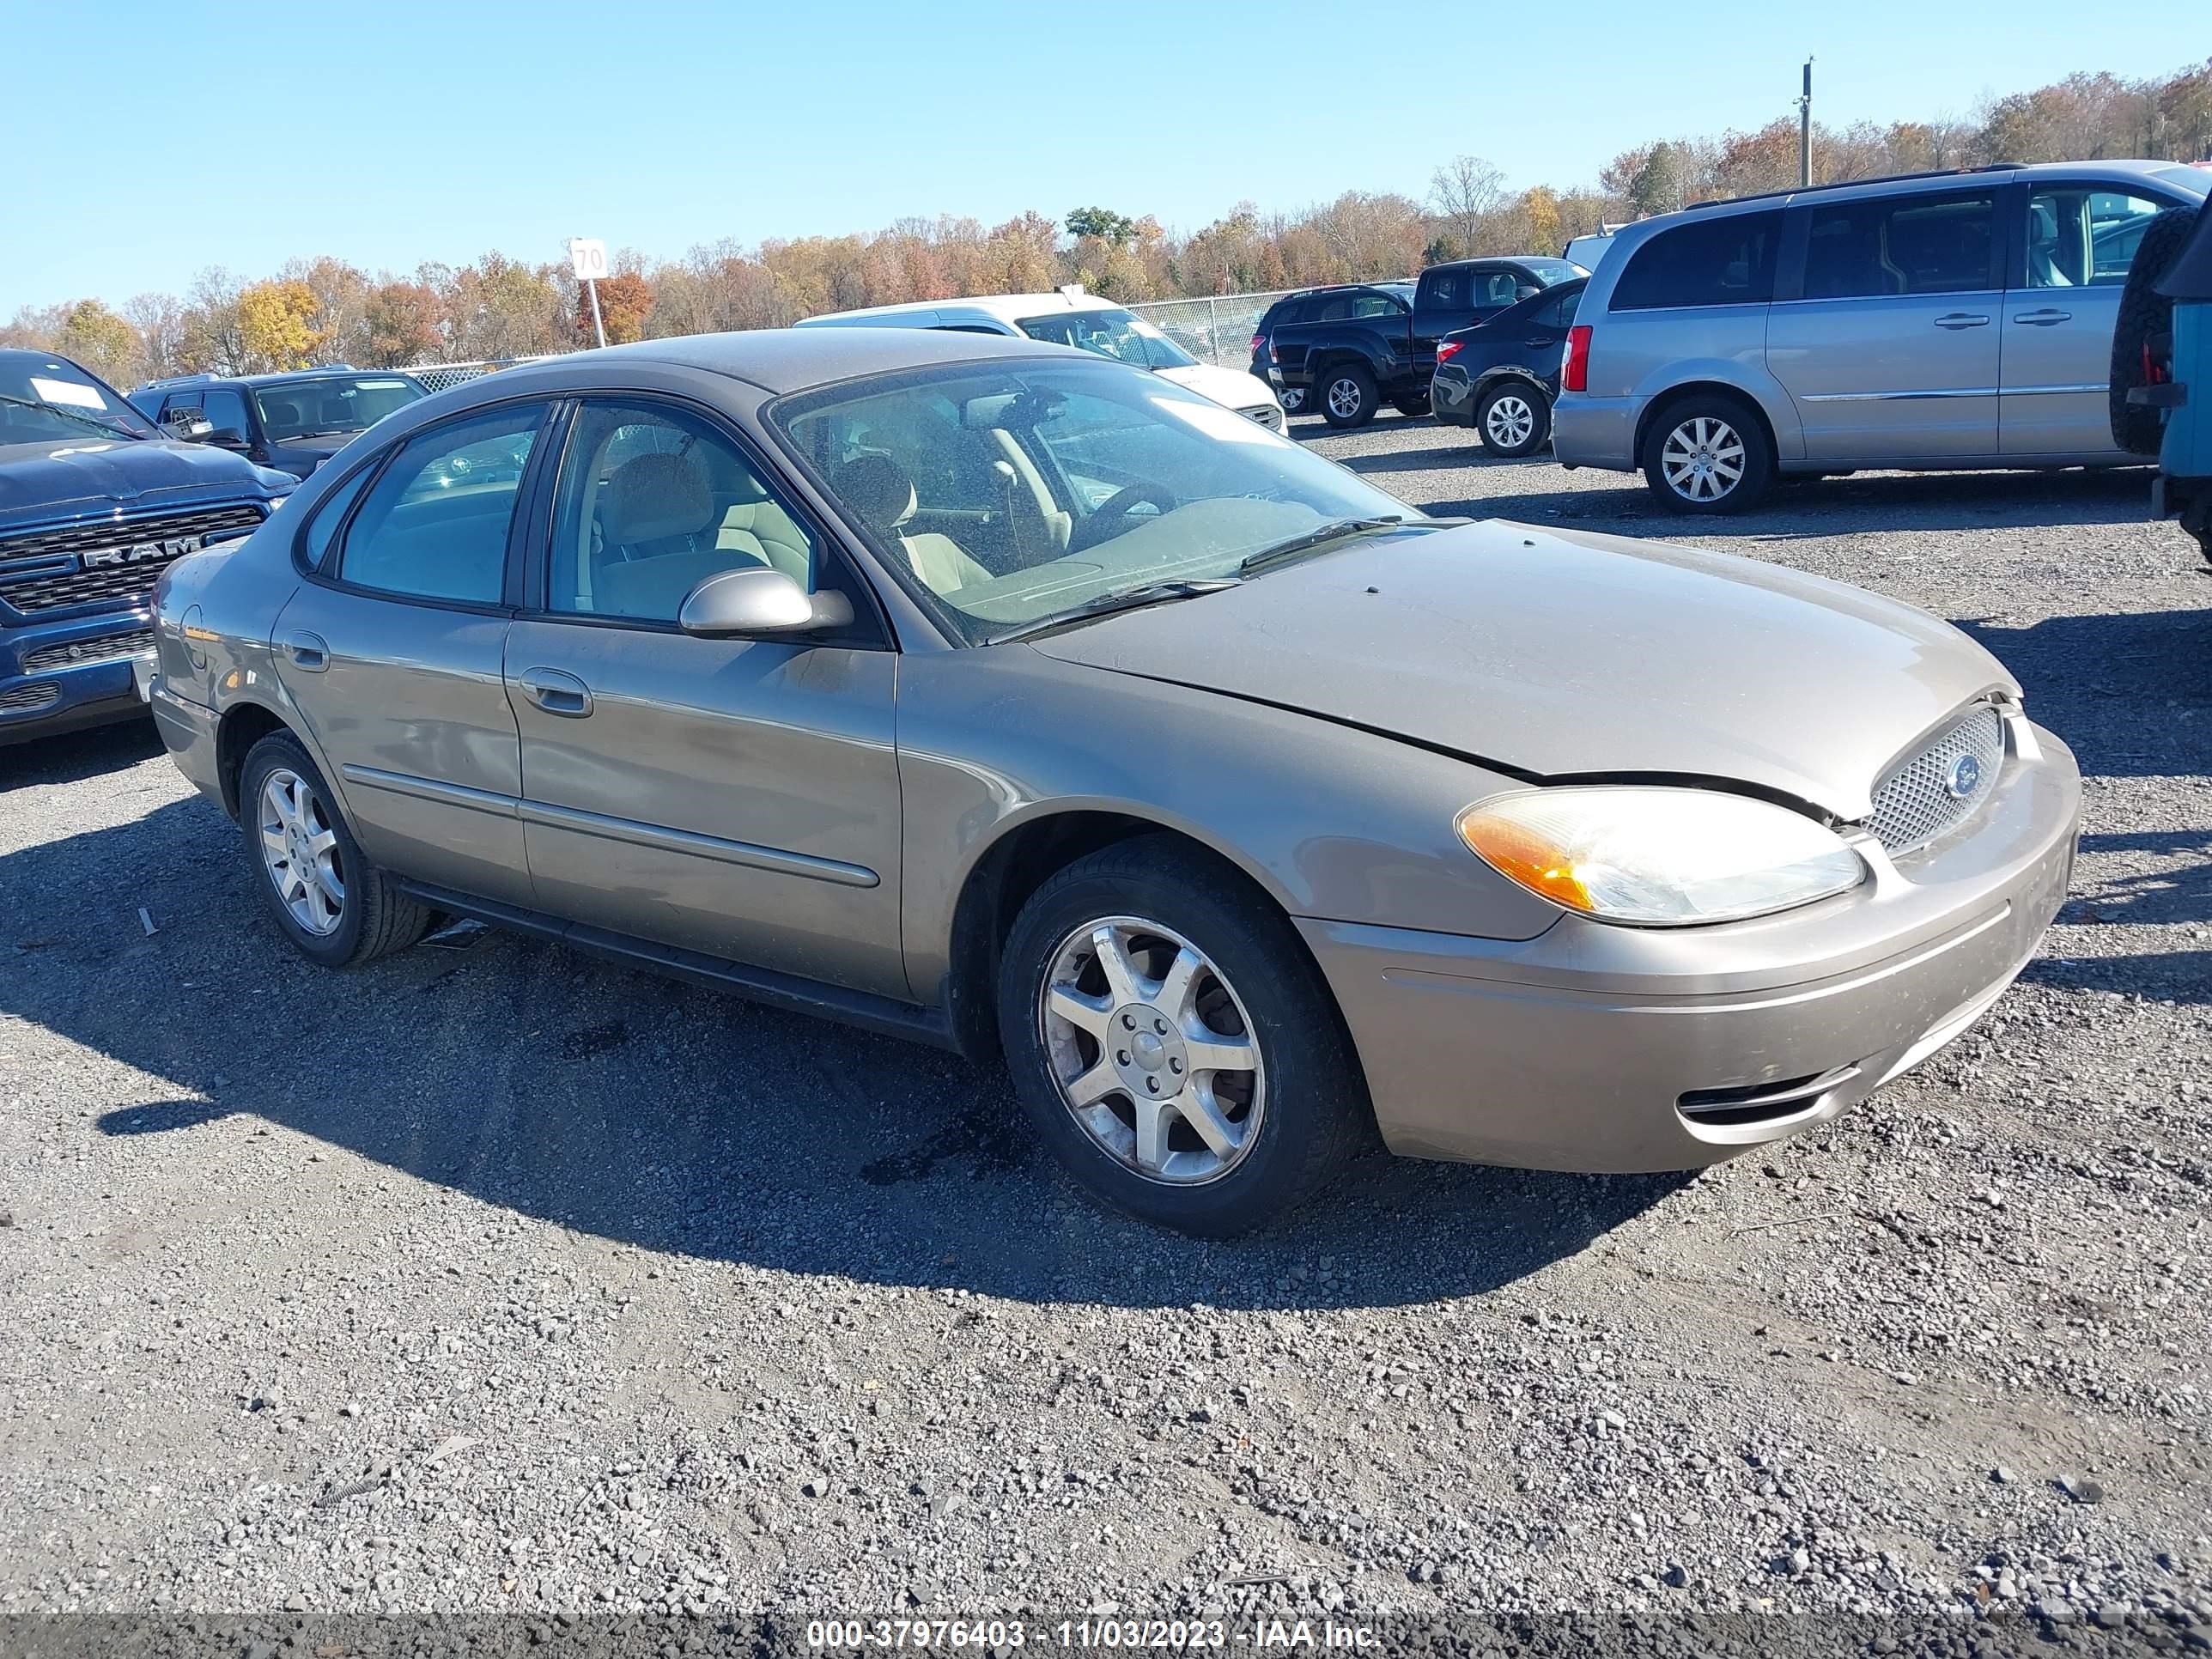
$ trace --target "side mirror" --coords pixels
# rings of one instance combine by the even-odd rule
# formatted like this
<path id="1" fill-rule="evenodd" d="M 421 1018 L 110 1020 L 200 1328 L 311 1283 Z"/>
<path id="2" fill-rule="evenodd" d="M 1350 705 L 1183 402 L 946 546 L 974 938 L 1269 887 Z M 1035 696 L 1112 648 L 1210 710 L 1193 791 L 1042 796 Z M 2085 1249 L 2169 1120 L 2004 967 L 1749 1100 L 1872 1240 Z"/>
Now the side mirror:
<path id="1" fill-rule="evenodd" d="M 684 632 L 706 638 L 795 634 L 848 625 L 854 618 L 850 602 L 843 594 L 830 591 L 808 595 L 798 582 L 781 571 L 769 567 L 747 567 L 718 573 L 701 581 L 685 599 L 678 611 L 678 624 Z"/>

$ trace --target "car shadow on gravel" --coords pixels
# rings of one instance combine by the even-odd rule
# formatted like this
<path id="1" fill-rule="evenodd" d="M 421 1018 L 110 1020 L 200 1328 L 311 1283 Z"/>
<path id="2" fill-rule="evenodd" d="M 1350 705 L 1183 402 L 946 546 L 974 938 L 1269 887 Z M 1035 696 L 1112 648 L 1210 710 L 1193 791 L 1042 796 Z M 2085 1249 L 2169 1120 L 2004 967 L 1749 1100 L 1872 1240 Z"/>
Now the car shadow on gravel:
<path id="1" fill-rule="evenodd" d="M 164 752 L 151 719 L 129 720 L 83 732 L 0 746 L 0 793 L 31 785 L 64 785 L 131 766 Z"/>
<path id="2" fill-rule="evenodd" d="M 2112 471 L 1885 474 L 1828 478 L 1784 478 L 1760 504 L 1735 514 L 1705 516 L 1675 514 L 1661 506 L 1638 480 L 1622 474 L 1620 488 L 1513 490 L 1423 504 L 1431 514 L 1548 523 L 1718 544 L 1745 539 L 1804 538 L 1881 532 L 1965 530 L 2002 527 L 2030 513 L 2038 525 L 2139 523 L 2149 519 L 2148 473 L 2134 468 Z M 1464 466 L 1528 465 L 1484 461 L 1480 448 L 1426 452 L 1442 464 Z M 1396 456 L 1347 457 L 1342 463 L 1361 471 L 1395 470 L 1383 465 Z"/>
<path id="3" fill-rule="evenodd" d="M 1228 1243 L 1191 1241 L 1098 1210 L 1029 1141 L 1005 1074 L 941 1053 L 622 970 L 557 945 L 478 930 L 344 975 L 316 969 L 294 956 L 260 914 L 235 830 L 210 803 L 174 799 L 131 822 L 45 842 L 0 860 L 0 1009 L 139 1074 L 76 1060 L 88 1131 L 120 1139 L 189 1170 L 217 1161 L 264 1172 L 263 1203 L 282 1212 L 289 1172 L 320 1151 L 346 1185 L 344 1156 L 611 1243 L 665 1255 L 1036 1302 L 1292 1310 L 1428 1302 L 1486 1293 L 1577 1253 L 1678 1188 L 1688 1177 L 1592 1178 L 1364 1158 L 1315 1204 L 1260 1235 Z"/>

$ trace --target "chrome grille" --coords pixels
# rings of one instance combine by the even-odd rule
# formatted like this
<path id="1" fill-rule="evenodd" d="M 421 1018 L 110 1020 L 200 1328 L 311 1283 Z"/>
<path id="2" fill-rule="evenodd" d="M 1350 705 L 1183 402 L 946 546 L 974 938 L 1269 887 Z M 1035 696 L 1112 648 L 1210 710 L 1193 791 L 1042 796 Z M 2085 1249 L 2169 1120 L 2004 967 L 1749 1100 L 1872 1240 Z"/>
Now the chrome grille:
<path id="1" fill-rule="evenodd" d="M 245 502 L 123 520 L 101 520 L 0 538 L 0 599 L 25 613 L 135 598 L 149 591 L 171 556 L 114 563 L 86 563 L 83 555 L 185 538 L 202 538 L 219 531 L 258 526 L 264 519 L 259 507 Z"/>
<path id="2" fill-rule="evenodd" d="M 44 647 L 27 653 L 22 662 L 23 672 L 27 674 L 131 657 L 155 651 L 155 637 L 150 629 L 138 630 Z"/>
<path id="3" fill-rule="evenodd" d="M 0 715 L 15 714 L 46 708 L 59 700 L 60 691 L 58 686 L 50 683 L 12 688 L 0 692 Z"/>
<path id="4" fill-rule="evenodd" d="M 2002 720 L 1995 708 L 1984 705 L 1968 714 L 1889 775 L 1877 787 L 1867 828 L 1893 856 L 1921 848 L 1965 820 L 1986 799 L 1996 780 L 2005 751 Z"/>

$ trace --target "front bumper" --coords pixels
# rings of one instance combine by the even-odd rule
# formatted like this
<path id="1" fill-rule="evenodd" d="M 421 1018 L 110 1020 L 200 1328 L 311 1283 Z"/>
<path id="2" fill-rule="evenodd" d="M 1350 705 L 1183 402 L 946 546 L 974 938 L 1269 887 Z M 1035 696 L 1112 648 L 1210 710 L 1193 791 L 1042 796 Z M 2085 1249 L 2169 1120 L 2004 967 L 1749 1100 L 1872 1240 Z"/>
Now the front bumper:
<path id="1" fill-rule="evenodd" d="M 1885 871 L 1870 885 L 1803 909 L 1743 923 L 1674 930 L 1625 929 L 1567 915 L 1534 941 L 1503 942 L 1309 919 L 1297 924 L 1338 999 L 1364 1067 L 1380 1128 L 1391 1151 L 1405 1155 L 1590 1172 L 1641 1172 L 1704 1167 L 1830 1120 L 1952 1040 L 1992 1004 L 2030 959 L 2066 894 L 2080 811 L 2079 773 L 2063 744 L 2020 722 L 2024 733 L 1990 801 L 1964 830 Z"/>
<path id="2" fill-rule="evenodd" d="M 0 745 L 21 742 L 143 715 L 143 708 L 133 690 L 132 661 L 152 650 L 146 613 L 135 611 L 58 623 L 23 626 L 0 631 Z"/>
<path id="3" fill-rule="evenodd" d="M 1552 408 L 1552 444 L 1555 457 L 1562 465 L 1631 471 L 1637 467 L 1636 428 L 1645 399 L 1638 397 L 1598 398 L 1582 393 L 1561 392 Z"/>

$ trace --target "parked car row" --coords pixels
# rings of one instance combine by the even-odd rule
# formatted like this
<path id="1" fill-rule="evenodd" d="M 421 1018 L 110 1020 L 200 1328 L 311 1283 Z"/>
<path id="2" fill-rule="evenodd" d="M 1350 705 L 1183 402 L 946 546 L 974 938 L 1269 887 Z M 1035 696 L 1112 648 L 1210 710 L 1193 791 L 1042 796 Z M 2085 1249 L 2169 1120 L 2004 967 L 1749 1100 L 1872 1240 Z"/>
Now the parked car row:
<path id="1" fill-rule="evenodd" d="M 1451 261 L 1429 266 L 1415 282 L 1340 285 L 1299 291 L 1274 302 L 1261 317 L 1252 341 L 1252 373 L 1279 387 L 1287 409 L 1317 412 L 1332 426 L 1348 428 L 1366 424 L 1385 401 L 1408 416 L 1428 412 L 1441 340 L 1534 297 L 1553 285 L 1585 276 L 1588 272 L 1564 259 L 1517 257 Z"/>

